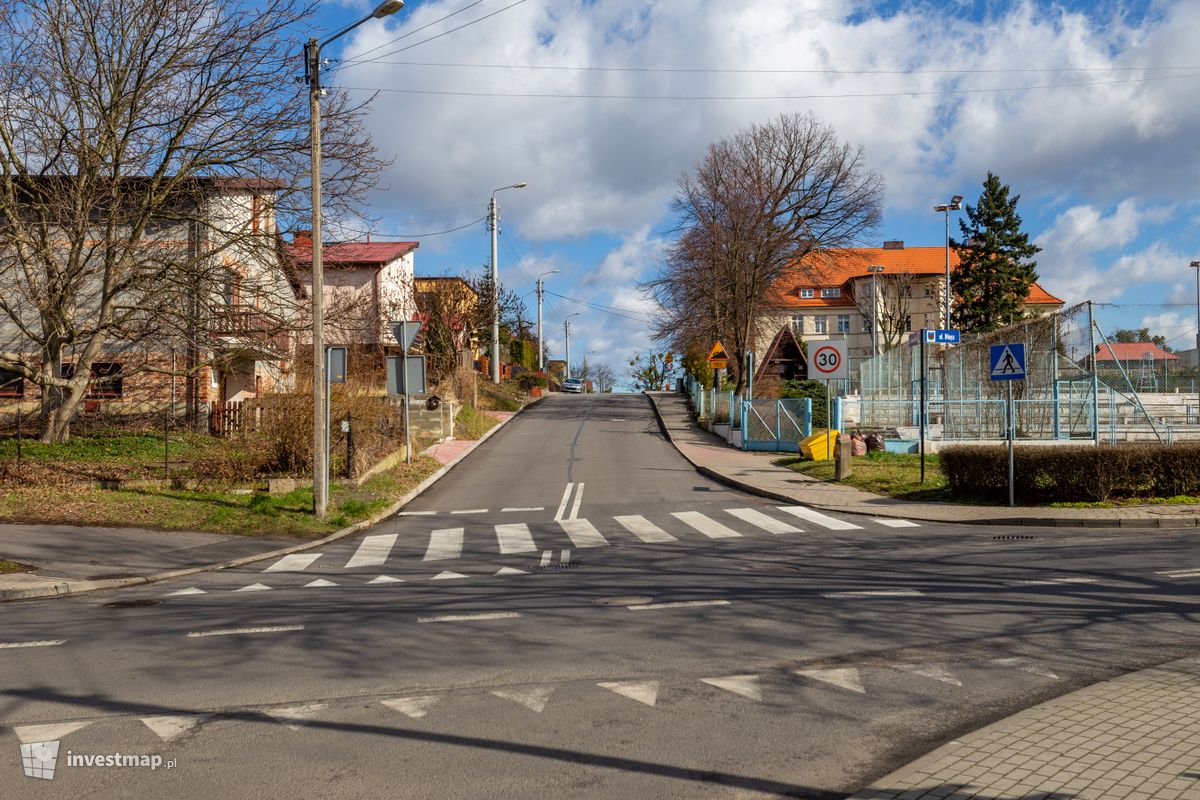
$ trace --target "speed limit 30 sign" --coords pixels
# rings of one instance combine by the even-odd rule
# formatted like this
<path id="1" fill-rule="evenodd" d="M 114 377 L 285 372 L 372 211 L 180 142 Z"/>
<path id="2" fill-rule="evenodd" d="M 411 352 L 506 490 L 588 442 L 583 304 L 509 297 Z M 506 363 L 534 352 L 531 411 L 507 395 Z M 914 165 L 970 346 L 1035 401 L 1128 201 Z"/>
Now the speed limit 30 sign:
<path id="1" fill-rule="evenodd" d="M 848 379 L 848 371 L 847 347 L 845 341 L 830 341 L 817 344 L 813 347 L 809 362 L 809 379 L 825 380 Z"/>

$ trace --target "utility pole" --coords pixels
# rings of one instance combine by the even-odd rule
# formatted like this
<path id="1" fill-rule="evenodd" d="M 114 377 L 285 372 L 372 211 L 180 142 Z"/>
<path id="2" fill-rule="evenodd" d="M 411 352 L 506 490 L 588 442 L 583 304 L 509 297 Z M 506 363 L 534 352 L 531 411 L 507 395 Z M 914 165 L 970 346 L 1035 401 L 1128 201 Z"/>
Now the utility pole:
<path id="1" fill-rule="evenodd" d="M 497 246 L 498 228 L 498 203 L 495 195 L 500 191 L 513 188 L 523 188 L 528 184 L 522 182 L 500 188 L 493 191 L 489 205 L 488 216 L 491 239 L 491 274 L 493 299 L 492 318 L 492 346 L 491 350 L 492 362 L 491 370 L 493 384 L 500 384 L 499 320 L 500 307 L 499 302 L 500 287 L 498 271 L 498 250 Z"/>
<path id="2" fill-rule="evenodd" d="M 542 329 L 542 303 L 544 291 L 542 277 L 546 275 L 555 274 L 561 270 L 555 269 L 538 274 L 536 281 L 537 305 L 538 360 L 538 372 L 544 372 L 544 349 Z"/>
<path id="3" fill-rule="evenodd" d="M 321 182 L 321 149 L 320 100 L 322 92 L 320 84 L 320 42 L 313 36 L 307 45 L 310 110 L 312 235 L 312 328 L 313 345 L 312 354 L 313 430 L 313 492 L 314 514 L 318 520 L 325 520 L 327 502 L 325 435 L 325 389 L 323 321 L 323 288 Z"/>
<path id="4" fill-rule="evenodd" d="M 571 378 L 570 347 L 570 343 L 569 318 L 579 315 L 583 312 L 577 312 L 568 315 L 564 320 L 565 353 L 566 367 L 566 373 L 563 380 Z"/>

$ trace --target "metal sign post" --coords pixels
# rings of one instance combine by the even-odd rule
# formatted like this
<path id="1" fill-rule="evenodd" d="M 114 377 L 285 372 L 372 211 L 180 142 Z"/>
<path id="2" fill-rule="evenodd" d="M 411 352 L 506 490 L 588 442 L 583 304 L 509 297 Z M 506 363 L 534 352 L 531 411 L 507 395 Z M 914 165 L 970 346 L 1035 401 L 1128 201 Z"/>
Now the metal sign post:
<path id="1" fill-rule="evenodd" d="M 823 342 L 814 348 L 810 362 L 810 377 L 825 380 L 827 401 L 827 417 L 826 421 L 827 437 L 827 459 L 832 461 L 832 380 L 847 380 L 849 375 L 847 345 L 845 340 Z"/>
<path id="2" fill-rule="evenodd" d="M 324 435 L 324 474 L 323 478 L 324 494 L 327 500 L 329 495 L 331 446 L 330 439 L 330 418 L 331 414 L 330 389 L 332 383 L 346 383 L 347 347 L 327 346 L 325 364 L 325 397 L 324 410 L 325 414 Z"/>
<path id="3" fill-rule="evenodd" d="M 1015 506 L 1015 492 L 1014 488 L 1015 462 L 1014 452 L 1015 436 L 1015 405 L 1013 397 L 1012 382 L 1018 380 L 1026 380 L 1026 357 L 1024 344 L 1020 343 L 991 345 L 989 356 L 991 381 L 1008 381 L 1006 409 L 1006 436 L 1008 448 L 1008 490 L 1010 507 Z"/>
<path id="4" fill-rule="evenodd" d="M 412 382 L 409 375 L 409 348 L 415 339 L 422 325 L 420 321 L 410 320 L 408 321 L 392 322 L 390 326 L 394 337 L 403 349 L 403 356 L 397 366 L 393 357 L 388 359 L 389 374 L 388 387 L 389 394 L 395 394 L 397 389 L 404 397 L 404 415 L 406 462 L 411 464 L 412 447 L 411 440 L 410 409 L 410 396 L 412 392 Z M 421 374 L 421 387 L 424 392 L 424 371 L 422 367 Z"/>
<path id="5" fill-rule="evenodd" d="M 919 345 L 920 349 L 919 360 L 920 377 L 919 382 L 919 443 L 920 465 L 920 482 L 923 486 L 925 481 L 926 465 L 926 450 L 925 446 L 926 432 L 927 374 L 927 331 L 922 330 Z"/>

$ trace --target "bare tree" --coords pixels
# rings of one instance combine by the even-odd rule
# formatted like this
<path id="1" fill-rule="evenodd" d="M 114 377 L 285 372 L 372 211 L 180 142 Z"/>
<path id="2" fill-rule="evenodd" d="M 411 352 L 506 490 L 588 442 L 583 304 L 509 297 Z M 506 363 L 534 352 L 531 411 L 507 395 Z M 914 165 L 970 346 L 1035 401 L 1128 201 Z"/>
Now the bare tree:
<path id="1" fill-rule="evenodd" d="M 17 373 L 40 389 L 45 441 L 62 441 L 93 377 L 93 366 L 105 352 L 141 353 L 173 347 L 186 351 L 189 372 L 217 359 L 220 300 L 254 301 L 258 321 L 228 324 L 270 339 L 297 317 L 288 307 L 301 291 L 296 275 L 282 270 L 278 228 L 307 211 L 308 121 L 304 90 L 288 73 L 303 66 L 294 32 L 310 27 L 314 7 L 301 0 L 267 0 L 250 6 L 231 0 L 9 0 L 0 23 L 0 203 L 0 368 Z M 363 107 L 336 93 L 328 99 L 323 129 L 327 207 L 332 216 L 349 214 L 382 167 L 363 128 Z M 165 368 L 155 358 L 123 358 L 122 374 Z"/>
<path id="2" fill-rule="evenodd" d="M 879 223 L 882 178 L 865 167 L 862 149 L 839 143 L 833 130 L 812 116 L 793 113 L 712 144 L 692 173 L 681 178 L 673 206 L 681 221 L 676 240 L 658 274 L 645 285 L 660 305 L 655 333 L 681 351 L 709 346 L 718 337 L 730 352 L 739 392 L 745 382 L 744 358 L 754 347 L 762 315 L 770 313 L 779 280 L 811 253 L 848 247 L 858 243 Z"/>
<path id="3" fill-rule="evenodd" d="M 592 367 L 593 378 L 596 384 L 597 391 L 601 393 L 612 391 L 615 381 L 615 374 L 611 367 L 605 362 L 599 362 Z"/>
<path id="4" fill-rule="evenodd" d="M 855 302 L 865 319 L 874 319 L 873 323 L 878 325 L 877 341 L 881 353 L 902 342 L 904 335 L 911 330 L 912 293 L 917 275 L 910 272 L 891 272 L 878 274 L 871 279 L 860 280 L 855 287 Z M 872 297 L 872 290 L 878 291 L 878 299 Z"/>

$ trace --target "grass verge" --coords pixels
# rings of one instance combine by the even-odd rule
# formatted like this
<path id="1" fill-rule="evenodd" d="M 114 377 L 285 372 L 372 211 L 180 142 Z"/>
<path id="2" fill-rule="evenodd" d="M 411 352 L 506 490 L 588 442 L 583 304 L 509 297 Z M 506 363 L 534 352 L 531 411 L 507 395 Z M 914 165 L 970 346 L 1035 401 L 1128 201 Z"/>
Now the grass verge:
<path id="1" fill-rule="evenodd" d="M 455 438 L 466 440 L 478 440 L 499 423 L 498 419 L 494 416 L 468 405 L 463 405 L 455 417 Z"/>
<path id="2" fill-rule="evenodd" d="M 234 494 L 229 492 L 162 488 L 99 489 L 43 487 L 21 487 L 8 491 L 0 500 L 0 521 L 109 527 L 124 526 L 168 530 L 208 531 L 257 537 L 281 535 L 317 538 L 368 517 L 392 504 L 440 467 L 437 461 L 426 456 L 417 456 L 411 465 L 403 463 L 366 481 L 361 487 L 333 481 L 329 511 L 324 521 L 318 521 L 312 513 L 312 488 L 301 488 L 287 494 Z"/>
<path id="3" fill-rule="evenodd" d="M 852 462 L 852 475 L 842 483 L 870 492 L 908 500 L 931 501 L 955 501 L 940 470 L 936 454 L 926 454 L 926 479 L 923 485 L 920 480 L 920 455 L 885 453 L 872 453 L 866 456 L 855 457 Z M 782 459 L 776 463 L 819 479 L 832 481 L 834 477 L 834 466 L 832 462 L 816 462 L 800 457 Z"/>
<path id="4" fill-rule="evenodd" d="M 31 571 L 33 568 L 29 566 L 5 559 L 0 559 L 0 574 L 10 574 Z"/>

